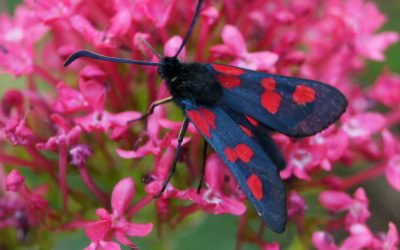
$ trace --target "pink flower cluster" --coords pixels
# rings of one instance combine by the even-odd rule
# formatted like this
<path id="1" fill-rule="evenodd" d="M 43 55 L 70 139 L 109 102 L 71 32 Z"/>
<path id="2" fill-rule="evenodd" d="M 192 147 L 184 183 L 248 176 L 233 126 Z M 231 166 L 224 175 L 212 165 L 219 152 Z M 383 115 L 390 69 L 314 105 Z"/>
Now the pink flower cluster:
<path id="1" fill-rule="evenodd" d="M 176 121 L 178 109 L 171 106 L 159 107 L 143 124 L 128 122 L 141 116 L 149 102 L 169 96 L 165 84 L 160 85 L 155 68 L 86 60 L 78 61 L 67 68 L 62 66 L 67 57 L 77 50 L 86 48 L 105 55 L 152 61 L 158 60 L 142 42 L 142 37 L 165 55 L 173 55 L 179 46 L 193 15 L 196 1 L 154 0 L 131 1 L 127 0 L 84 1 L 80 0 L 46 1 L 25 0 L 11 16 L 0 14 L 0 71 L 24 79 L 26 86 L 21 89 L 11 87 L 1 96 L 0 123 L 0 230 L 15 228 L 21 238 L 34 231 L 84 229 L 91 242 L 87 249 L 120 249 L 122 244 L 134 249 L 138 247 L 127 237 L 143 237 L 152 233 L 153 223 L 176 225 L 195 212 L 240 215 L 238 243 L 250 242 L 264 249 L 280 249 L 280 243 L 265 241 L 261 234 L 247 232 L 249 220 L 260 220 L 250 208 L 246 214 L 245 197 L 227 168 L 215 153 L 208 154 L 203 188 L 198 192 L 192 182 L 200 179 L 202 139 L 193 126 L 189 126 L 188 135 L 184 140 L 180 161 L 186 168 L 181 167 L 180 181 L 174 178 L 160 198 L 155 199 L 169 173 L 177 143 L 176 139 L 181 123 Z M 255 70 L 322 81 L 339 89 L 349 98 L 349 107 L 338 123 L 311 138 L 293 139 L 280 134 L 273 135 L 287 159 L 287 166 L 280 174 L 287 181 L 289 224 L 305 242 L 304 248 L 331 249 L 397 249 L 399 244 L 397 226 L 391 221 L 387 233 L 380 233 L 367 226 L 367 219 L 374 215 L 368 209 L 368 194 L 360 187 L 351 197 L 348 191 L 369 180 L 383 175 L 393 189 L 400 191 L 400 137 L 394 128 L 400 124 L 400 76 L 386 69 L 368 88 L 355 77 L 365 70 L 368 61 L 385 62 L 385 50 L 400 39 L 397 32 L 379 31 L 387 19 L 373 2 L 365 0 L 227 0 L 213 1 L 205 1 L 198 24 L 186 48 L 179 56 L 184 60 L 206 62 L 217 61 Z M 309 223 L 316 215 L 308 213 L 307 190 L 319 189 L 319 204 L 328 212 L 322 222 Z M 141 218 L 146 207 L 155 207 L 156 214 L 140 219 L 147 224 L 131 223 L 132 217 Z M 347 237 L 335 243 L 333 234 L 344 229 Z M 76 175 L 86 190 L 80 190 L 70 178 Z M 60 207 L 54 206 L 51 196 L 62 197 Z M 349 174 L 341 174 L 343 169 L 352 169 L 361 166 Z M 24 179 L 35 177 L 35 187 Z M 134 199 L 135 185 L 139 198 Z M 99 218 L 92 222 L 95 213 Z"/>

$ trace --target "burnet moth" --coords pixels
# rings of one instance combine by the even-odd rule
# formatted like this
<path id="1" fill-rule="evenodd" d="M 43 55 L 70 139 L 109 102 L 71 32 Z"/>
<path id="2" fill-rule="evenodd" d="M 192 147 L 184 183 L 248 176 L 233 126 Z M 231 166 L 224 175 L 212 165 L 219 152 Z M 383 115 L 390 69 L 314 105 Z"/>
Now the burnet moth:
<path id="1" fill-rule="evenodd" d="M 104 56 L 86 50 L 78 51 L 69 57 L 63 66 L 68 65 L 80 57 L 86 57 L 101 60 L 158 67 L 158 74 L 165 80 L 171 96 L 153 103 L 148 111 L 142 118 L 146 117 L 151 114 L 156 106 L 169 102 L 173 102 L 183 110 L 185 118 L 178 137 L 178 144 L 171 172 L 162 189 L 162 193 L 170 179 L 177 163 L 184 135 L 190 122 L 194 124 L 198 131 L 214 149 L 229 168 L 239 183 L 243 191 L 264 221 L 274 231 L 280 233 L 285 230 L 287 215 L 285 187 L 278 172 L 285 167 L 285 160 L 282 154 L 270 136 L 271 131 L 279 132 L 292 137 L 304 137 L 313 135 L 323 130 L 336 121 L 346 109 L 347 101 L 343 94 L 333 87 L 316 81 L 270 74 L 259 72 L 222 64 L 184 63 L 179 60 L 178 56 L 188 40 L 198 19 L 204 0 L 199 0 L 189 28 L 176 54 L 171 57 L 162 57 L 152 50 L 158 57 L 160 62 L 149 62 Z"/>

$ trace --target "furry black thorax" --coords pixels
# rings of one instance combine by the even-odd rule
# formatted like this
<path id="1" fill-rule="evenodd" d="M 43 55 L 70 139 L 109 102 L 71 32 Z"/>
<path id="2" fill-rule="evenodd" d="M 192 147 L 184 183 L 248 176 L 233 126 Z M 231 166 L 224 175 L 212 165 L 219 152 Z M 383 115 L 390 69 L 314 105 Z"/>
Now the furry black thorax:
<path id="1" fill-rule="evenodd" d="M 180 106 L 183 100 L 189 100 L 197 104 L 213 107 L 218 101 L 222 95 L 222 88 L 221 86 L 215 77 L 215 75 L 206 65 L 198 63 L 182 63 L 175 57 L 164 57 L 162 61 L 162 65 L 158 67 L 158 72 L 161 77 L 166 80 L 167 86 L 176 103 Z"/>

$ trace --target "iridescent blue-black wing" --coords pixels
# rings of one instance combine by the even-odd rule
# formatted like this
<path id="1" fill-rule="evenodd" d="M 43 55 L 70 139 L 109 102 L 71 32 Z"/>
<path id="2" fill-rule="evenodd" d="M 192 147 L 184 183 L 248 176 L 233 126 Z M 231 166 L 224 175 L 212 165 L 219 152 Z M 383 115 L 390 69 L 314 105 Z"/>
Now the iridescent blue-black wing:
<path id="1" fill-rule="evenodd" d="M 283 170 L 286 166 L 286 162 L 284 157 L 281 151 L 274 141 L 271 137 L 272 132 L 271 129 L 256 120 L 244 115 L 225 106 L 222 106 L 228 115 L 235 121 L 246 134 L 258 143 L 266 154 L 267 154 L 274 164 L 279 170 Z"/>
<path id="2" fill-rule="evenodd" d="M 230 169 L 232 173 L 238 181 L 244 192 L 261 217 L 272 230 L 279 233 L 284 231 L 287 219 L 286 197 L 284 185 L 280 177 L 278 169 L 264 150 L 253 138 L 249 137 L 246 133 L 232 117 L 220 106 L 210 108 L 194 104 L 187 100 L 184 105 L 186 114 L 190 120 L 213 148 Z"/>
<path id="3" fill-rule="evenodd" d="M 282 76 L 263 73 L 231 66 L 218 64 L 208 64 L 209 69 L 215 73 L 216 78 L 223 87 L 223 94 L 219 102 L 220 105 L 224 105 L 240 113 L 244 114 L 253 118 L 273 129 L 284 134 L 295 137 L 302 137 L 312 135 L 323 130 L 338 119 L 345 110 L 347 105 L 347 100 L 340 91 L 333 87 L 319 82 L 303 79 Z"/>

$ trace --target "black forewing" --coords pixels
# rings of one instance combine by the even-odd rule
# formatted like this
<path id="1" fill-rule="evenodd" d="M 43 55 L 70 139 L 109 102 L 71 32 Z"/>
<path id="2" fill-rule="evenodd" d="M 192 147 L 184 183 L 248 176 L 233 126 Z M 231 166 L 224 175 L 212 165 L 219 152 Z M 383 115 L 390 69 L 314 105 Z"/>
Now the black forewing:
<path id="1" fill-rule="evenodd" d="M 232 88 L 224 88 L 223 94 L 220 100 L 220 104 L 225 105 L 236 111 L 250 116 L 254 118 L 272 129 L 287 135 L 297 137 L 309 136 L 321 131 L 337 120 L 345 110 L 347 105 L 347 101 L 343 94 L 335 88 L 326 84 L 310 80 L 282 76 L 270 74 L 224 65 L 224 67 L 230 67 L 242 70 L 244 73 L 237 77 L 240 79 L 240 85 Z M 276 83 L 276 87 L 274 91 L 282 97 L 278 109 L 276 113 L 271 113 L 262 106 L 261 101 L 265 89 L 262 85 L 262 80 L 268 78 L 273 79 Z M 293 95 L 298 85 L 310 87 L 315 91 L 315 101 L 301 105 L 293 101 Z M 209 69 L 215 72 L 216 76 L 220 75 L 229 74 L 229 71 L 223 72 L 219 72 L 212 67 L 217 64 L 208 64 Z"/>

